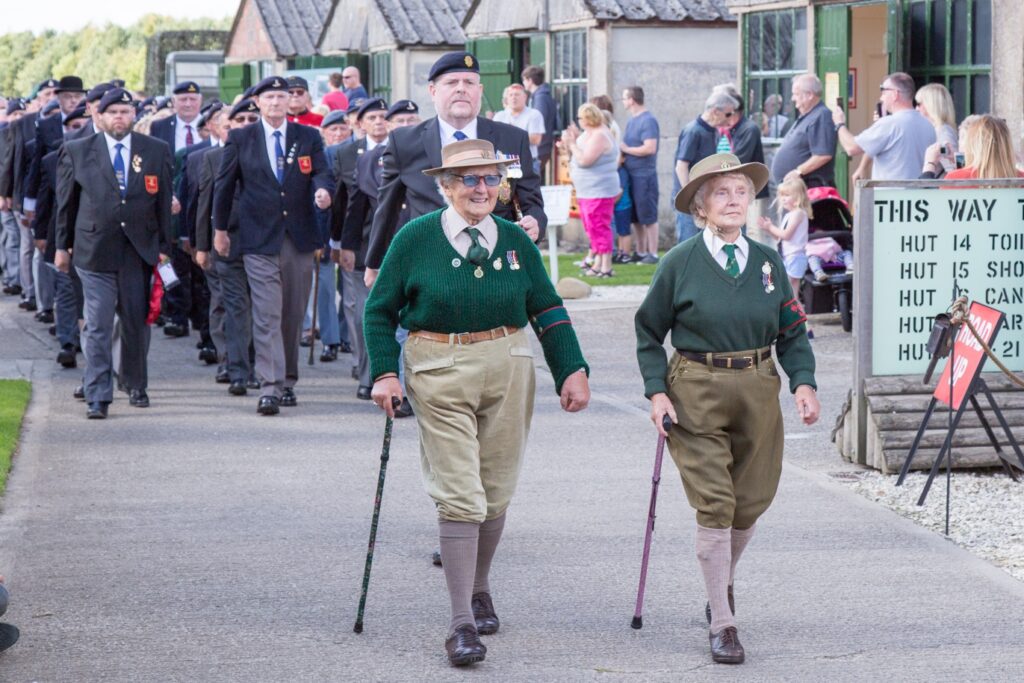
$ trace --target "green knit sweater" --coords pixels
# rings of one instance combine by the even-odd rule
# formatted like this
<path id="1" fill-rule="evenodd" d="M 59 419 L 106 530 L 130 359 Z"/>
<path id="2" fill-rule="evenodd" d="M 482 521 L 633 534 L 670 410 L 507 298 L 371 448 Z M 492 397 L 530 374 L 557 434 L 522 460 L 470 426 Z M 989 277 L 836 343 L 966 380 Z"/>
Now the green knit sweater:
<path id="1" fill-rule="evenodd" d="M 781 259 L 777 252 L 750 239 L 749 258 L 739 278 L 731 278 L 711 255 L 701 234 L 674 247 L 662 260 L 654 276 L 648 294 L 636 313 L 637 355 L 647 397 L 666 391 L 667 361 L 663 341 L 671 331 L 671 343 L 676 349 L 699 352 L 729 352 L 756 349 L 776 344 L 776 356 L 789 377 L 791 391 L 804 384 L 815 387 L 815 359 L 806 335 L 805 317 L 793 293 Z M 775 288 L 769 293 L 765 281 L 768 277 Z M 767 262 L 771 273 L 762 272 Z"/>
<path id="2" fill-rule="evenodd" d="M 519 226 L 494 216 L 498 229 L 497 242 L 482 270 L 483 277 L 474 276 L 477 268 L 451 246 L 441 225 L 442 209 L 410 221 L 396 235 L 388 250 L 366 304 L 364 318 L 364 333 L 373 379 L 389 372 L 397 372 L 400 348 L 394 337 L 398 323 L 410 331 L 422 330 L 443 333 L 475 332 L 506 326 L 522 328 L 531 323 L 538 330 L 537 318 L 542 322 L 539 334 L 545 358 L 554 378 L 557 393 L 568 375 L 582 368 L 589 372 L 574 331 L 546 272 L 538 249 Z"/>

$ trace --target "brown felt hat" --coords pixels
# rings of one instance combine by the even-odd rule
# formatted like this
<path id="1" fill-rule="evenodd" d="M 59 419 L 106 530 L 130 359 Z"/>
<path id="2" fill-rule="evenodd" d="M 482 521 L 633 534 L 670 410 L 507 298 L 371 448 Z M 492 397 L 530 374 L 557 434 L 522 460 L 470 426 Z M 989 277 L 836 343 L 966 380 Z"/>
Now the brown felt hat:
<path id="1" fill-rule="evenodd" d="M 489 165 L 497 165 L 501 166 L 516 162 L 516 159 L 508 159 L 496 156 L 494 148 L 490 141 L 478 139 L 468 139 L 448 144 L 442 148 L 442 163 L 440 167 L 423 170 L 424 174 L 432 176 L 442 175 L 443 171 Z"/>
<path id="2" fill-rule="evenodd" d="M 690 171 L 690 180 L 678 193 L 675 198 L 675 208 L 679 211 L 685 213 L 691 213 L 691 204 L 694 196 L 699 188 L 711 178 L 721 175 L 733 173 L 739 173 L 747 176 L 753 182 L 755 194 L 759 192 L 767 185 L 769 178 L 769 170 L 764 164 L 757 162 L 751 162 L 744 164 L 734 155 L 729 153 L 719 153 L 707 157 L 696 163 Z"/>

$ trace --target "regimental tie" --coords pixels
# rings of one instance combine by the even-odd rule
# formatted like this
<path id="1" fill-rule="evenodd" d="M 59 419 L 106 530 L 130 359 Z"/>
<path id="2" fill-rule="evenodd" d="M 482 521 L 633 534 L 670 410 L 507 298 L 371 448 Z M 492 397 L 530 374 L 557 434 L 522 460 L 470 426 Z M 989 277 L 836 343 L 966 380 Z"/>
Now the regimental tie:
<path id="1" fill-rule="evenodd" d="M 185 128 L 186 128 L 185 142 L 186 146 L 191 146 L 194 144 L 194 140 L 191 125 L 186 124 Z"/>
<path id="2" fill-rule="evenodd" d="M 462 141 L 468 139 L 468 135 L 461 131 L 456 131 L 452 134 L 456 141 Z"/>
<path id="3" fill-rule="evenodd" d="M 473 274 L 478 278 L 482 278 L 483 274 L 482 266 L 486 263 L 489 255 L 488 250 L 480 244 L 479 239 L 481 234 L 479 229 L 472 227 L 467 227 L 466 230 L 471 240 L 471 246 L 467 253 L 467 259 L 473 264 L 477 266 Z"/>
<path id="4" fill-rule="evenodd" d="M 126 189 L 127 173 L 123 155 L 124 146 L 121 142 L 114 145 L 115 152 L 113 166 L 115 175 L 122 198 L 126 196 Z"/>
<path id="5" fill-rule="evenodd" d="M 281 132 L 276 130 L 273 134 L 275 141 L 276 175 L 279 183 L 283 184 L 285 163 L 285 157 L 281 143 Z"/>
<path id="6" fill-rule="evenodd" d="M 727 258 L 725 266 L 725 270 L 731 277 L 736 278 L 740 275 L 740 269 L 735 254 L 737 247 L 733 244 L 723 245 L 722 250 L 726 252 Z"/>

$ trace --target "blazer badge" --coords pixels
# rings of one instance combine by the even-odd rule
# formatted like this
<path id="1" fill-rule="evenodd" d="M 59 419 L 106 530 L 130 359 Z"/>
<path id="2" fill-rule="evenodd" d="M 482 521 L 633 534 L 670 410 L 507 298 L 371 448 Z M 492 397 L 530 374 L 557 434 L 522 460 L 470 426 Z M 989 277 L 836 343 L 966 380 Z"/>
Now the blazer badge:
<path id="1" fill-rule="evenodd" d="M 301 156 L 297 158 L 300 171 L 304 174 L 310 174 L 312 170 L 311 156 Z"/>
<path id="2" fill-rule="evenodd" d="M 146 191 L 150 194 L 155 194 L 159 191 L 158 180 L 158 175 L 146 175 L 144 178 Z"/>

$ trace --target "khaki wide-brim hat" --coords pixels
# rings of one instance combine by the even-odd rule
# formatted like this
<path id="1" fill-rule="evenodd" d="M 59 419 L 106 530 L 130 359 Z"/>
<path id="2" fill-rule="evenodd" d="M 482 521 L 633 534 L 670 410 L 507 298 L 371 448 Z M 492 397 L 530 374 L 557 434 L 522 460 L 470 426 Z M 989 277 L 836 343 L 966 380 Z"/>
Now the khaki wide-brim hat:
<path id="1" fill-rule="evenodd" d="M 489 165 L 504 166 L 517 160 L 496 156 L 493 145 L 490 141 L 478 139 L 468 139 L 448 144 L 442 148 L 442 163 L 440 167 L 423 170 L 424 174 L 432 176 L 440 175 L 445 171 Z"/>
<path id="2" fill-rule="evenodd" d="M 695 164 L 690 171 L 690 181 L 678 193 L 675 198 L 675 208 L 679 211 L 687 214 L 691 213 L 691 204 L 694 196 L 699 188 L 710 179 L 720 175 L 735 173 L 746 175 L 753 182 L 755 195 L 761 191 L 767 184 L 769 179 L 769 170 L 764 164 L 757 162 L 751 162 L 744 164 L 734 155 L 729 153 L 718 153 L 705 158 Z"/>

